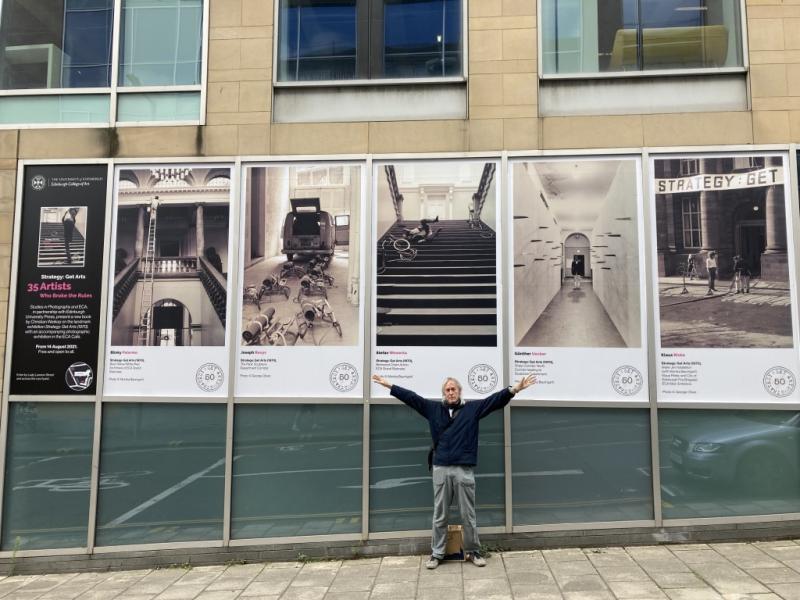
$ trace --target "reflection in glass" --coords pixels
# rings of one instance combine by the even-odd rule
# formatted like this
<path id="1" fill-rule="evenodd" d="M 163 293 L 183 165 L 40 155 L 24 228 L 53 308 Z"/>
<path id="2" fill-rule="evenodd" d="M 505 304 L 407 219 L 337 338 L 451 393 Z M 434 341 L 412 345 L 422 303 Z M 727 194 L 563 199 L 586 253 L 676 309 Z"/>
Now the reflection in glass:
<path id="1" fill-rule="evenodd" d="M 9 408 L 8 439 L 3 505 L 2 549 L 7 551 L 52 548 L 85 547 L 87 542 L 94 406 L 83 403 L 43 403 L 12 403 Z"/>
<path id="2" fill-rule="evenodd" d="M 545 73 L 580 73 L 733 67 L 742 66 L 741 19 L 738 0 L 614 0 L 593 3 L 580 0 L 542 0 L 542 56 Z"/>
<path id="3" fill-rule="evenodd" d="M 659 414 L 661 485 L 664 518 L 722 517 L 800 512 L 800 413 L 792 411 L 735 411 L 661 410 Z"/>
<path id="4" fill-rule="evenodd" d="M 461 75 L 461 0 L 384 0 L 384 69 L 383 76 L 391 78 L 410 77 L 432 77 Z"/>
<path id="5" fill-rule="evenodd" d="M 105 404 L 103 410 L 96 544 L 100 546 L 113 545 L 222 539 L 224 485 L 226 405 L 176 404 L 113 404 Z"/>
<path id="6" fill-rule="evenodd" d="M 285 0 L 280 3 L 279 26 L 278 68 L 279 80 L 285 81 L 332 80 L 356 78 L 356 0 Z"/>
<path id="7" fill-rule="evenodd" d="M 394 531 L 430 529 L 433 509 L 433 497 L 431 476 L 427 468 L 427 454 L 432 442 L 427 422 L 407 406 L 375 405 L 371 408 L 370 425 L 370 511 L 369 522 L 371 531 Z M 476 481 L 476 504 L 478 527 L 503 525 L 505 518 L 503 427 L 503 411 L 496 411 L 481 421 L 479 444 L 478 465 L 475 469 Z M 459 510 L 453 506 L 449 512 L 451 525 L 460 523 Z"/>
<path id="8" fill-rule="evenodd" d="M 628 409 L 534 408 L 512 408 L 511 423 L 513 514 L 514 525 L 645 520 L 653 518 L 649 422 L 649 411 Z"/>
<path id="9" fill-rule="evenodd" d="M 122 94 L 118 95 L 117 120 L 121 122 L 182 121 L 197 121 L 200 117 L 200 92 L 167 93 L 160 92 L 158 93 L 144 93 Z"/>
<path id="10" fill-rule="evenodd" d="M 0 89 L 86 88 L 91 87 L 108 87 L 110 79 L 111 39 L 113 15 L 113 0 L 3 0 L 0 27 Z"/>
<path id="11" fill-rule="evenodd" d="M 241 405 L 236 408 L 234 430 L 234 449 L 231 534 L 234 539 L 353 533 L 361 531 L 362 450 L 362 424 L 363 408 L 359 406 L 330 406 L 310 404 L 294 405 Z"/>
<path id="12" fill-rule="evenodd" d="M 194 85 L 200 83 L 202 35 L 203 0 L 124 0 L 122 10 L 119 85 L 130 86 Z"/>
<path id="13" fill-rule="evenodd" d="M 67 95 L 8 96 L 0 98 L 0 123 L 5 124 L 63 123 L 100 123 L 109 121 L 110 100 L 108 95 L 67 94 Z"/>

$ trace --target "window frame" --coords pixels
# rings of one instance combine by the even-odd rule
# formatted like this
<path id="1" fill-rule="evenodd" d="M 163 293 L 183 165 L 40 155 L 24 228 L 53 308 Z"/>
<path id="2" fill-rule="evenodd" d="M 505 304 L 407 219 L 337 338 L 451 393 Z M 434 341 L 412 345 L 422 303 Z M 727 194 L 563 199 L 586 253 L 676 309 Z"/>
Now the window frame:
<path id="1" fill-rule="evenodd" d="M 686 196 L 681 198 L 681 209 L 683 244 L 684 249 L 693 249 L 698 250 L 702 248 L 702 213 L 699 198 L 693 198 Z M 695 233 L 697 236 L 698 244 L 687 244 L 687 234 L 690 242 L 695 242 Z M 696 215 L 698 228 L 692 227 L 693 219 Z M 689 229 L 685 225 L 687 216 L 689 220 Z M 696 210 L 692 210 L 692 203 L 696 203 Z"/>
<path id="2" fill-rule="evenodd" d="M 210 0 L 201 0 L 203 5 L 202 14 L 200 84 L 167 86 L 163 85 L 123 86 L 118 84 L 122 19 L 122 0 L 113 0 L 113 13 L 111 37 L 111 65 L 109 86 L 93 88 L 43 88 L 0 90 L 0 98 L 15 96 L 103 95 L 109 98 L 109 117 L 107 121 L 92 123 L 70 122 L 0 124 L 0 130 L 19 129 L 56 129 L 124 127 L 205 125 L 207 100 Z M 200 105 L 198 119 L 186 120 L 130 121 L 118 121 L 119 94 L 200 92 Z M 2 18 L 4 0 L 0 0 L 0 21 Z"/>
<path id="3" fill-rule="evenodd" d="M 543 70 L 543 37 L 541 33 L 542 13 L 542 3 L 548 0 L 536 0 L 536 21 L 539 26 L 537 30 L 537 60 L 538 76 L 540 80 L 581 80 L 604 79 L 636 79 L 658 77 L 723 75 L 728 74 L 745 73 L 749 72 L 749 50 L 747 20 L 746 0 L 738 0 L 741 32 L 741 39 L 742 65 L 737 67 L 731 67 L 684 69 L 662 69 L 627 71 L 615 71 L 588 73 L 563 73 L 545 74 Z"/>
<path id="4" fill-rule="evenodd" d="M 358 53 L 358 38 L 366 36 L 369 48 L 364 51 L 367 59 L 382 54 L 382 48 L 378 48 L 378 38 L 371 39 L 369 35 L 369 25 L 374 19 L 360 18 L 371 14 L 380 15 L 383 24 L 383 0 L 356 0 L 357 22 L 357 48 L 356 67 L 359 77 L 353 79 L 294 81 L 279 81 L 278 76 L 279 66 L 280 22 L 280 11 L 283 0 L 274 0 L 273 12 L 274 33 L 273 37 L 272 80 L 273 88 L 300 88 L 385 86 L 409 84 L 440 84 L 467 83 L 468 73 L 469 4 L 468 0 L 461 0 L 461 37 L 462 49 L 461 76 L 394 78 L 372 78 L 360 76 L 362 71 L 368 72 L 368 67 Z"/>

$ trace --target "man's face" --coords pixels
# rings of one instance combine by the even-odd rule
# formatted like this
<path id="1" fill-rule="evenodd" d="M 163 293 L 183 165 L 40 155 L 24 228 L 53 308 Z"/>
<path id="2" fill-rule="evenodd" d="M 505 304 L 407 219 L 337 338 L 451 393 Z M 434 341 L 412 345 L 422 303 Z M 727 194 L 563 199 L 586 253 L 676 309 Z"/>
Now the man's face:
<path id="1" fill-rule="evenodd" d="M 448 405 L 455 405 L 459 404 L 460 400 L 459 395 L 459 389 L 457 385 L 453 381 L 449 381 L 445 384 L 444 393 L 445 400 Z"/>

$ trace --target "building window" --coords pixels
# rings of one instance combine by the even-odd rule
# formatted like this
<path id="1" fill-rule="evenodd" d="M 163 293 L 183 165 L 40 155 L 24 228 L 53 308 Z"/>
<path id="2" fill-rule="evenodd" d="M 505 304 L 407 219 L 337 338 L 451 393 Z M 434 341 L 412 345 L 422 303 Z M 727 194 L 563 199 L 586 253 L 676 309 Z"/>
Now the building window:
<path id="1" fill-rule="evenodd" d="M 0 124 L 29 124 L 147 122 L 200 122 L 204 5 L 203 0 L 0 0 Z M 112 64 L 115 43 L 118 47 L 118 65 Z M 115 23 L 114 12 L 120 10 L 119 22 Z M 85 94 L 75 93 L 75 88 L 85 89 Z"/>
<path id="2" fill-rule="evenodd" d="M 462 0 L 281 0 L 279 12 L 279 39 L 277 65 L 278 82 L 339 80 L 459 77 L 462 73 Z"/>
<path id="3" fill-rule="evenodd" d="M 683 198 L 682 203 L 683 235 L 683 242 L 684 248 L 700 248 L 702 244 L 700 217 L 700 205 L 699 198 Z"/>
<path id="4" fill-rule="evenodd" d="M 610 0 L 606 1 L 566 0 L 541 0 L 543 74 L 594 74 L 598 73 L 731 68 L 743 66 L 740 0 Z"/>

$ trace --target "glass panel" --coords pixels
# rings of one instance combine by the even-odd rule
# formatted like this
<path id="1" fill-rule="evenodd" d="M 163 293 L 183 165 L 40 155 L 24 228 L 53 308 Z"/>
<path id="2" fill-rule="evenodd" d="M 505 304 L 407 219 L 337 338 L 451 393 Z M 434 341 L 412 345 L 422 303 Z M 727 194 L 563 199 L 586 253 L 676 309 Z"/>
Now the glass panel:
<path id="1" fill-rule="evenodd" d="M 659 436 L 662 501 L 664 518 L 726 517 L 800 512 L 800 411 L 660 410 L 659 415 Z"/>
<path id="2" fill-rule="evenodd" d="M 2 4 L 2 21 L 0 25 L 0 89 L 109 87 L 113 0 L 5 0 Z"/>
<path id="3" fill-rule="evenodd" d="M 601 72 L 733 67 L 742 65 L 741 22 L 738 0 L 612 0 L 601 2 L 582 0 L 542 0 L 542 57 L 544 74 Z"/>
<path id="4" fill-rule="evenodd" d="M 513 525 L 620 521 L 653 519 L 652 493 L 649 415 L 648 410 L 555 408 L 512 408 L 511 423 L 513 510 Z"/>
<path id="5" fill-rule="evenodd" d="M 278 77 L 280 81 L 326 80 L 352 79 L 356 77 L 356 0 L 286 0 L 281 2 L 279 20 Z"/>
<path id="6" fill-rule="evenodd" d="M 174 404 L 105 404 L 103 408 L 100 477 L 101 482 L 115 481 L 115 485 L 101 485 L 98 502 L 96 542 L 98 546 L 221 539 L 223 515 L 226 405 Z"/>
<path id="7" fill-rule="evenodd" d="M 202 0 L 124 0 L 122 12 L 119 85 L 124 86 L 169 85 L 192 85 L 200 83 L 201 75 L 202 28 L 203 6 Z"/>
<path id="8" fill-rule="evenodd" d="M 297 405 L 241 405 L 236 407 L 235 420 L 231 534 L 233 538 L 251 538 L 356 533 L 361 531 L 362 451 L 362 406 L 328 406 L 311 404 Z"/>
<path id="9" fill-rule="evenodd" d="M 198 121 L 200 117 L 200 92 L 187 92 L 185 93 L 118 94 L 118 122 L 175 121 Z"/>
<path id="10" fill-rule="evenodd" d="M 461 0 L 384 0 L 384 69 L 383 76 L 391 78 L 456 76 L 461 74 Z"/>
<path id="11" fill-rule="evenodd" d="M 65 123 L 109 123 L 110 104 L 109 97 L 105 95 L 84 95 L 49 96 L 9 96 L 0 98 L 0 124 Z"/>
<path id="12" fill-rule="evenodd" d="M 10 404 L 6 471 L 3 504 L 2 550 L 23 550 L 52 548 L 85 547 L 87 540 L 94 409 L 93 404 L 77 403 L 14 403 Z"/>
<path id="13" fill-rule="evenodd" d="M 370 531 L 397 531 L 431 529 L 433 499 L 431 476 L 427 468 L 427 454 L 432 442 L 427 422 L 407 406 L 375 405 L 371 407 L 370 456 Z M 496 411 L 481 421 L 478 464 L 475 470 L 476 482 L 476 503 L 478 526 L 499 526 L 505 523 L 504 502 L 504 474 L 503 425 L 502 411 Z M 457 508 L 451 506 L 450 523 L 461 523 Z"/>

